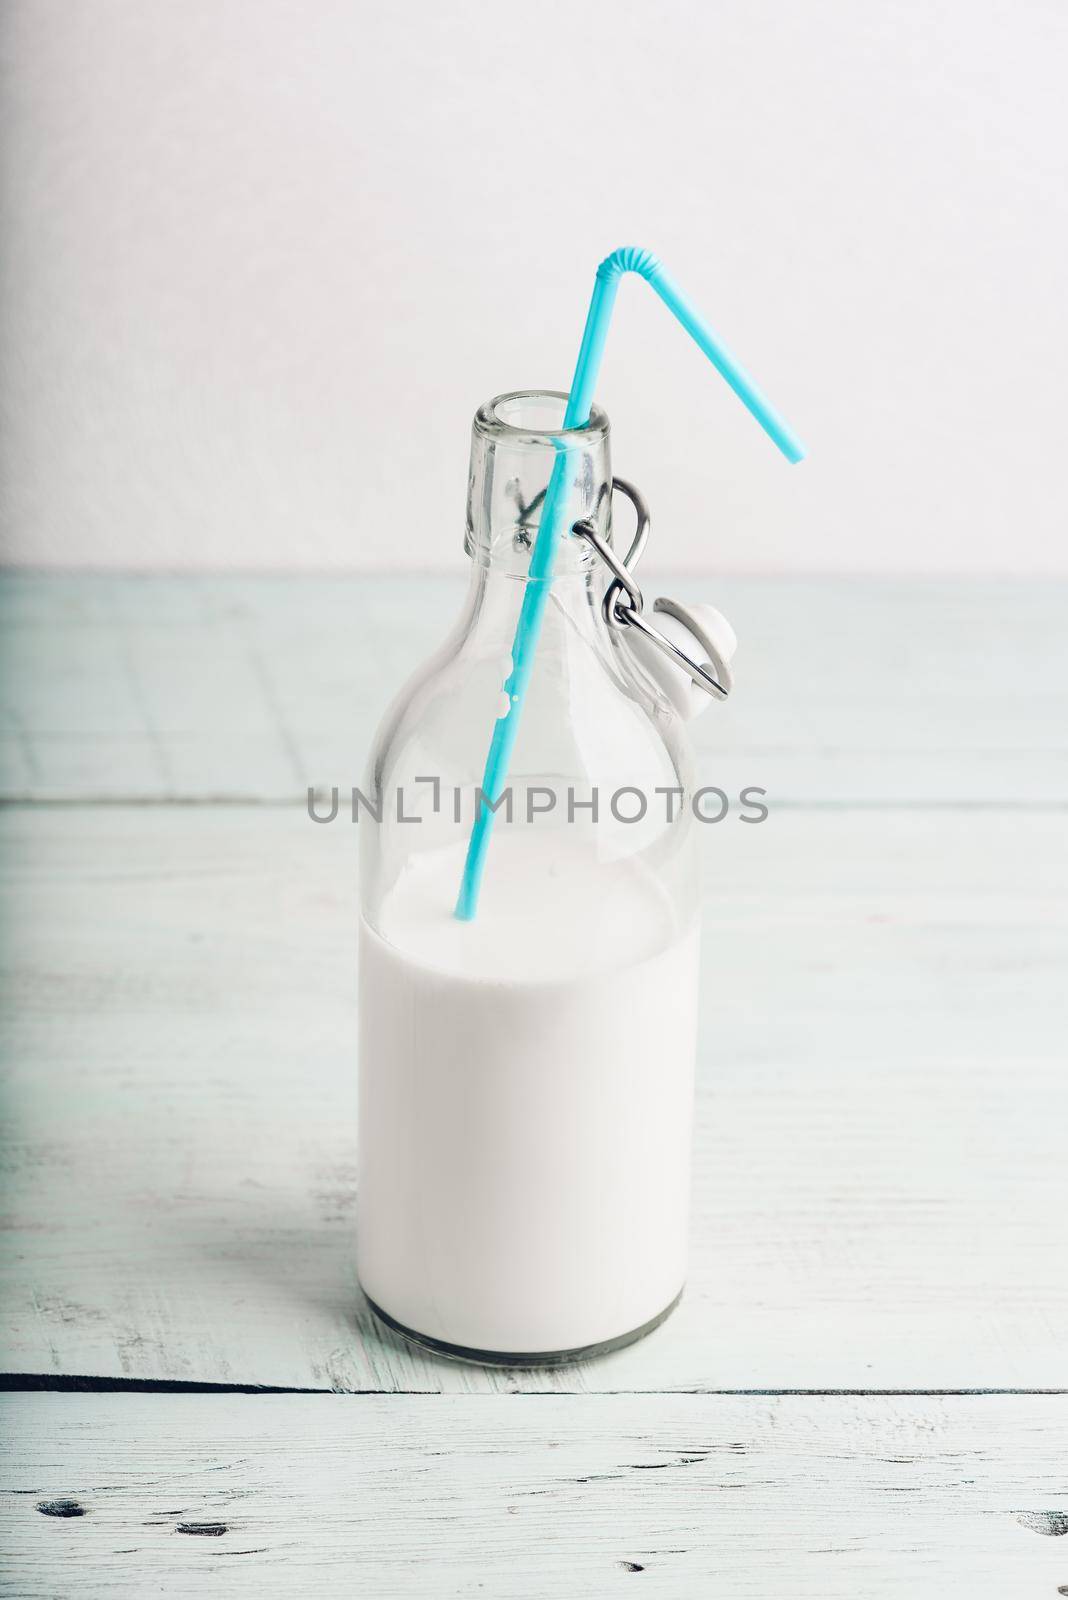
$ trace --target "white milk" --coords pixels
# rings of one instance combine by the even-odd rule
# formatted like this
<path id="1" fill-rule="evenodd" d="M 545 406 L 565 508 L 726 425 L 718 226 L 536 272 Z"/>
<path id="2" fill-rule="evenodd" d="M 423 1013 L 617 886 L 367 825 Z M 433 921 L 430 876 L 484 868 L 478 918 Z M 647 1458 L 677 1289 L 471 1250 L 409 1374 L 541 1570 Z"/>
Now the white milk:
<path id="1" fill-rule="evenodd" d="M 624 1336 L 662 1313 L 680 1292 L 685 1274 L 697 981 L 697 931 L 674 927 L 666 895 L 638 860 L 597 867 L 559 841 L 547 871 L 545 845 L 502 829 L 494 840 L 478 919 L 462 924 L 451 915 L 464 858 L 453 849 L 416 855 L 385 901 L 378 933 L 362 923 L 360 954 L 359 1275 L 370 1299 L 406 1328 L 443 1342 L 485 1352 L 537 1353 L 567 1350 Z"/>

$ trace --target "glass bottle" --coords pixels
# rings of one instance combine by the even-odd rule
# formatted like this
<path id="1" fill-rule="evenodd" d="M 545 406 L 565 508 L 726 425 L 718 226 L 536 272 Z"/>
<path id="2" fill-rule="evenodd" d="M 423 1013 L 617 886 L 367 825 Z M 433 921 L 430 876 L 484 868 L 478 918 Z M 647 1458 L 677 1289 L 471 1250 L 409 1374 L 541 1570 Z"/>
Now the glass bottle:
<path id="1" fill-rule="evenodd" d="M 562 1362 L 627 1343 L 663 1320 L 681 1294 L 685 1271 L 697 992 L 698 902 L 688 743 L 678 713 L 602 615 L 608 572 L 588 543 L 568 531 L 585 518 L 610 542 L 612 507 L 608 419 L 595 407 L 585 428 L 562 432 L 566 395 L 528 392 L 505 395 L 480 408 L 474 420 L 465 545 L 472 562 L 471 587 L 457 627 L 389 707 L 376 737 L 360 799 L 361 895 L 359 1020 L 358 1256 L 361 1285 L 384 1322 L 440 1352 L 493 1363 Z M 504 792 L 498 801 L 477 916 L 461 922 L 454 911 L 495 719 L 507 712 L 512 644 L 546 486 L 559 451 L 567 451 L 567 502 L 542 629 Z"/>

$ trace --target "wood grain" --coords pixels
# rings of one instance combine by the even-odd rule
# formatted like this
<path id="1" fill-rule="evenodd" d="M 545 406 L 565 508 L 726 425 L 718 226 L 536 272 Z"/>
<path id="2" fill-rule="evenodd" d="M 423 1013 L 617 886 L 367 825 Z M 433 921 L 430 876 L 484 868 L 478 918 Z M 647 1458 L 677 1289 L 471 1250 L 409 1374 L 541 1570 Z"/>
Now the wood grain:
<path id="1" fill-rule="evenodd" d="M 140 1596 L 367 1594 L 377 1598 L 493 1595 L 498 1600 L 543 1600 L 628 1594 L 806 1600 L 901 1600 L 1054 1600 L 1068 1579 L 1068 1435 L 1068 1397 L 872 1398 L 649 1396 L 412 1397 L 31 1395 L 7 1398 L 2 1407 L 5 1433 L 17 1442 L 0 1469 L 6 1594 L 44 1600 Z"/>

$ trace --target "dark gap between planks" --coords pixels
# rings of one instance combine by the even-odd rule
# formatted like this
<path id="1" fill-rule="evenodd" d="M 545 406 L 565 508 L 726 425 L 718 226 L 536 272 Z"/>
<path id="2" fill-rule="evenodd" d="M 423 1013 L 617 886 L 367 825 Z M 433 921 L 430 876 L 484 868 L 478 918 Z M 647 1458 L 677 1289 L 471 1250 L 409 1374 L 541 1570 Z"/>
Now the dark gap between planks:
<path id="1" fill-rule="evenodd" d="M 0 1375 L 0 1393 L 30 1392 L 145 1393 L 286 1394 L 322 1394 L 440 1396 L 438 1390 L 385 1388 L 342 1391 L 325 1388 L 144 1379 L 106 1376 L 8 1373 Z M 499 1392 L 583 1399 L 600 1394 L 653 1395 L 706 1395 L 712 1397 L 826 1397 L 831 1398 L 1035 1396 L 1068 1396 L 1067 1388 L 986 1387 L 982 1388 L 889 1389 L 857 1388 L 642 1389 L 569 1391 L 553 1389 L 532 1391 L 509 1389 Z M 510 1369 L 512 1378 L 520 1376 L 523 1369 Z"/>

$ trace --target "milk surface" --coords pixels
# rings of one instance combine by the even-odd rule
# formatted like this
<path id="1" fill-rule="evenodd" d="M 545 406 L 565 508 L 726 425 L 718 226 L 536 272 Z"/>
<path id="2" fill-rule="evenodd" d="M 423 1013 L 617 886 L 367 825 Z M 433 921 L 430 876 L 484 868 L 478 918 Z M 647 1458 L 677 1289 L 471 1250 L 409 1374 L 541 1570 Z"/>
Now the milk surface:
<path id="1" fill-rule="evenodd" d="M 682 1288 L 685 1272 L 697 986 L 697 930 L 675 926 L 668 898 L 639 859 L 595 864 L 561 832 L 551 852 L 527 831 L 500 831 L 494 841 L 478 919 L 462 924 L 451 915 L 463 864 L 462 848 L 416 855 L 384 901 L 377 933 L 364 921 L 360 937 L 359 1270 L 365 1292 L 399 1323 L 438 1340 L 486 1352 L 548 1353 L 613 1339 L 640 1327 L 666 1308 Z"/>

